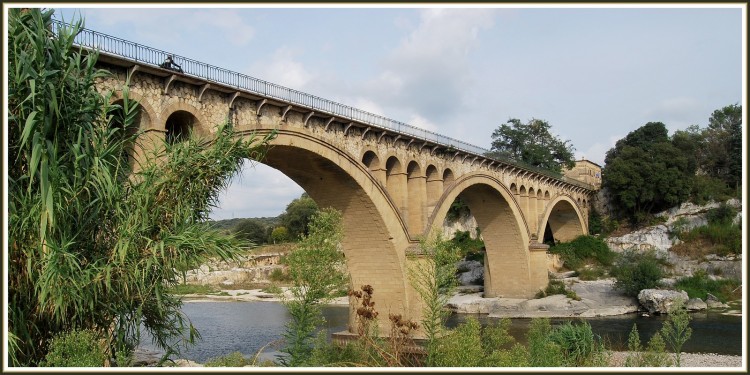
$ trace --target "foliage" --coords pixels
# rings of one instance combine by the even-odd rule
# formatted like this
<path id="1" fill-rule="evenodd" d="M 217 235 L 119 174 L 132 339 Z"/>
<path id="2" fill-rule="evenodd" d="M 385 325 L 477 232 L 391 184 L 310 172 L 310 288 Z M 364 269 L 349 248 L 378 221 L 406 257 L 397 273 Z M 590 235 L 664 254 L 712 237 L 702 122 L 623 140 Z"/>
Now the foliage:
<path id="1" fill-rule="evenodd" d="M 48 352 L 40 365 L 44 367 L 104 367 L 107 356 L 100 342 L 100 337 L 95 331 L 89 330 L 75 330 L 68 332 L 63 332 L 51 340 Z"/>
<path id="2" fill-rule="evenodd" d="M 616 278 L 615 287 L 620 290 L 626 295 L 636 297 L 641 290 L 655 288 L 659 286 L 659 280 L 663 277 L 664 273 L 661 265 L 662 261 L 657 257 L 655 251 L 651 250 L 643 252 L 639 252 L 634 250 L 627 250 L 618 257 L 610 273 Z"/>
<path id="3" fill-rule="evenodd" d="M 718 207 L 710 209 L 707 213 L 706 216 L 708 224 L 728 224 L 732 222 L 736 214 L 736 210 L 725 202 L 722 202 Z"/>
<path id="4" fill-rule="evenodd" d="M 238 351 L 236 351 L 229 354 L 215 358 L 210 359 L 203 365 L 206 367 L 243 367 L 252 364 L 252 361 L 246 359 L 242 353 Z"/>
<path id="5" fill-rule="evenodd" d="M 470 215 L 470 210 L 467 204 L 462 200 L 460 196 L 454 200 L 449 209 L 446 215 L 446 220 L 449 222 L 455 222 L 461 218 Z"/>
<path id="6" fill-rule="evenodd" d="M 560 326 L 554 328 L 550 334 L 549 339 L 561 348 L 565 361 L 566 366 L 588 367 L 595 366 L 604 366 L 606 362 L 605 350 L 600 338 L 595 336 L 589 323 L 585 321 L 579 324 L 575 324 L 567 322 Z"/>
<path id="7" fill-rule="evenodd" d="M 550 280 L 547 286 L 544 290 L 540 290 L 535 297 L 538 298 L 542 298 L 553 295 L 564 295 L 568 298 L 576 300 L 580 300 L 580 299 L 575 292 L 576 291 L 568 290 L 565 285 L 561 280 Z"/>
<path id="8" fill-rule="evenodd" d="M 507 367 L 512 366 L 517 367 L 527 365 L 528 353 L 522 345 L 514 343 L 514 339 L 508 332 L 510 319 L 502 319 L 499 324 L 482 327 L 476 318 L 470 317 L 466 322 L 461 324 L 446 335 L 437 339 L 434 351 L 432 366 L 447 367 Z"/>
<path id="9" fill-rule="evenodd" d="M 434 358 L 434 346 L 436 339 L 443 331 L 448 312 L 443 308 L 451 295 L 457 283 L 455 276 L 456 270 L 456 263 L 459 259 L 458 251 L 454 248 L 451 242 L 443 240 L 442 235 L 439 231 L 435 231 L 430 237 L 420 242 L 421 255 L 411 257 L 408 270 L 410 283 L 418 293 L 424 304 L 422 325 L 427 337 L 427 349 L 428 353 L 426 361 L 428 365 L 432 365 Z"/>
<path id="10" fill-rule="evenodd" d="M 604 266 L 610 266 L 615 258 L 615 254 L 602 239 L 592 236 L 582 235 L 569 242 L 559 243 L 550 247 L 549 252 L 553 254 L 559 254 L 563 261 L 566 267 L 572 270 L 578 270 L 588 263 L 597 264 Z"/>
<path id="11" fill-rule="evenodd" d="M 322 329 L 315 337 L 313 341 L 313 348 L 309 356 L 305 361 L 303 366 L 308 367 L 340 367 L 361 365 L 365 363 L 365 358 L 358 342 L 349 342 L 343 343 L 329 342 L 326 332 Z"/>
<path id="12" fill-rule="evenodd" d="M 288 232 L 288 239 L 295 240 L 299 239 L 308 234 L 309 224 L 314 214 L 318 211 L 318 207 L 314 200 L 307 195 L 307 193 L 303 193 L 300 198 L 295 199 L 287 205 L 285 212 L 280 215 L 280 223 Z"/>
<path id="13" fill-rule="evenodd" d="M 666 347 L 661 335 L 658 331 L 649 341 L 647 348 L 643 348 L 641 343 L 640 336 L 638 332 L 636 324 L 634 324 L 629 335 L 628 342 L 628 353 L 624 363 L 625 367 L 667 367 L 673 365 L 670 359 L 666 352 Z"/>
<path id="14" fill-rule="evenodd" d="M 236 237 L 244 239 L 255 245 L 261 245 L 266 243 L 268 238 L 266 231 L 266 227 L 259 220 L 251 219 L 244 219 L 233 229 Z"/>
<path id="15" fill-rule="evenodd" d="M 702 134 L 705 140 L 699 162 L 702 170 L 710 176 L 723 180 L 729 188 L 738 189 L 741 184 L 742 172 L 742 105 L 735 104 L 726 106 L 713 112 L 709 119 L 708 125 Z"/>
<path id="16" fill-rule="evenodd" d="M 283 290 L 278 285 L 272 284 L 267 287 L 262 289 L 263 292 L 273 294 L 282 294 L 283 292 Z"/>
<path id="17" fill-rule="evenodd" d="M 73 38 L 81 27 L 80 21 L 51 33 L 51 12 L 37 9 L 10 9 L 8 31 L 8 188 L 9 237 L 8 272 L 9 330 L 20 339 L 13 365 L 33 365 L 43 358 L 49 341 L 55 334 L 76 328 L 91 329 L 108 338 L 108 356 L 121 358 L 120 351 L 130 352 L 139 341 L 141 326 L 151 333 L 156 345 L 169 354 L 178 351 L 177 340 L 186 332 L 190 343 L 198 334 L 184 319 L 179 310 L 181 302 L 167 293 L 169 286 L 176 283 L 181 271 L 195 267 L 211 257 L 228 259 L 239 251 L 238 241 L 207 229 L 203 223 L 233 174 L 239 171 L 244 158 L 261 159 L 268 139 L 247 141 L 236 137 L 230 126 L 219 126 L 210 144 L 196 138 L 157 147 L 153 152 L 140 152 L 137 162 L 122 158 L 136 145 L 138 104 L 129 99 L 128 85 L 122 86 L 122 105 L 109 105 L 111 96 L 101 96 L 94 87 L 94 82 L 110 73 L 94 69 L 97 53 L 82 53 L 73 46 Z"/>
<path id="18" fill-rule="evenodd" d="M 668 319 L 662 327 L 660 333 L 664 340 L 672 349 L 677 368 L 681 366 L 681 349 L 685 342 L 690 339 L 693 330 L 688 326 L 691 319 L 684 305 L 684 301 L 678 300 L 672 306 L 669 312 Z"/>
<path id="19" fill-rule="evenodd" d="M 727 255 L 732 254 L 736 255 L 742 253 L 742 233 L 740 224 L 733 224 L 734 211 L 730 206 L 728 212 L 720 208 L 728 206 L 721 206 L 717 209 L 713 209 L 708 212 L 708 225 L 694 228 L 688 231 L 681 231 L 677 233 L 678 238 L 683 242 L 672 247 L 671 251 L 681 255 L 687 255 L 695 258 L 708 254 L 712 254 Z"/>
<path id="20" fill-rule="evenodd" d="M 658 122 L 650 122 L 618 141 L 615 146 L 607 152 L 603 174 L 602 186 L 610 192 L 610 199 L 615 211 L 625 215 L 634 225 L 647 214 L 665 209 L 685 201 L 690 194 L 692 177 L 695 172 L 688 157 L 670 141 L 665 124 Z"/>
<path id="21" fill-rule="evenodd" d="M 603 219 L 600 213 L 592 206 L 589 213 L 588 222 L 589 233 L 592 235 L 604 234 L 605 230 Z"/>
<path id="22" fill-rule="evenodd" d="M 489 156 L 493 157 L 508 158 L 538 167 L 560 173 L 563 167 L 569 169 L 573 168 L 575 164 L 573 153 L 574 149 L 569 140 L 562 140 L 550 133 L 551 126 L 544 120 L 533 119 L 524 124 L 520 120 L 510 118 L 506 124 L 502 124 L 492 134 L 492 147 Z"/>
<path id="23" fill-rule="evenodd" d="M 679 290 L 684 290 L 690 298 L 699 298 L 706 300 L 709 293 L 715 296 L 724 303 L 732 300 L 741 299 L 741 284 L 739 280 L 729 279 L 710 279 L 705 271 L 700 270 L 695 272 L 692 276 L 678 279 L 674 287 Z"/>
<path id="24" fill-rule="evenodd" d="M 527 336 L 529 356 L 529 366 L 534 367 L 560 367 L 565 366 L 565 362 L 563 350 L 560 346 L 550 339 L 552 332 L 552 327 L 548 318 L 536 318 L 532 320 L 530 328 L 526 335 Z"/>
<path id="25" fill-rule="evenodd" d="M 271 239 L 272 243 L 276 244 L 283 243 L 289 240 L 290 237 L 289 232 L 286 227 L 282 226 L 273 229 L 271 233 Z"/>
<path id="26" fill-rule="evenodd" d="M 708 176 L 709 175 L 696 174 L 693 178 L 692 188 L 690 196 L 690 200 L 694 203 L 700 205 L 706 204 L 712 201 L 725 201 L 733 196 L 733 191 L 724 181 L 716 177 Z"/>
<path id="27" fill-rule="evenodd" d="M 288 356 L 278 357 L 284 366 L 299 366 L 309 358 L 312 348 L 312 340 L 315 328 L 323 320 L 319 305 L 330 299 L 333 292 L 341 288 L 347 281 L 343 272 L 344 258 L 339 246 L 343 237 L 341 213 L 331 208 L 319 211 L 312 216 L 309 227 L 309 235 L 303 237 L 296 249 L 289 254 L 286 261 L 289 266 L 289 275 L 293 284 L 290 290 L 294 298 L 283 302 L 292 316 L 284 334 L 287 346 L 280 351 Z"/>
<path id="28" fill-rule="evenodd" d="M 468 231 L 456 231 L 453 238 L 450 241 L 454 247 L 458 249 L 460 257 L 467 260 L 476 260 L 482 263 L 484 262 L 484 250 L 485 246 L 483 241 L 482 241 L 477 234 L 477 238 L 472 238 Z"/>

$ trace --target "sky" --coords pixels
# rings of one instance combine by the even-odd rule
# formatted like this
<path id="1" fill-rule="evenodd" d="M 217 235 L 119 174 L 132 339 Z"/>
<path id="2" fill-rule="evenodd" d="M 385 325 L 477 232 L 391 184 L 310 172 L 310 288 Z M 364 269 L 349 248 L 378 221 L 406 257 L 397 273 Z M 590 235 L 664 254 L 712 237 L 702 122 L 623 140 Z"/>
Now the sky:
<path id="1" fill-rule="evenodd" d="M 617 6 L 576 5 L 536 6 L 525 4 L 476 4 L 470 9 L 459 3 L 423 5 L 298 5 L 294 7 L 230 4 L 218 9 L 209 4 L 195 5 L 139 4 L 129 8 L 82 4 L 55 5 L 57 18 L 68 21 L 82 15 L 88 28 L 352 106 L 489 149 L 493 131 L 513 117 L 525 122 L 534 118 L 548 121 L 553 134 L 572 143 L 577 159 L 585 158 L 603 166 L 605 152 L 630 132 L 653 120 L 663 122 L 671 132 L 695 125 L 705 127 L 712 112 L 730 104 L 744 104 L 746 72 L 743 8 L 738 5 L 687 5 L 645 8 L 621 4 Z M 261 164 L 247 165 L 221 197 L 210 218 L 272 217 L 281 214 L 290 201 L 304 191 L 281 172 Z"/>

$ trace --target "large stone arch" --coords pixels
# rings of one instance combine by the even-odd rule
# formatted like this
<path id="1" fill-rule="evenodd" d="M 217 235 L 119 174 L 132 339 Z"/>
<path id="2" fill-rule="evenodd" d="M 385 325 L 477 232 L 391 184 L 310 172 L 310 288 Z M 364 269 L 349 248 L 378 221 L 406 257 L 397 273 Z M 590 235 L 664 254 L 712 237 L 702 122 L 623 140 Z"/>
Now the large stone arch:
<path id="1" fill-rule="evenodd" d="M 389 330 L 388 318 L 389 312 L 402 313 L 410 311 L 410 305 L 418 302 L 418 297 L 413 295 L 408 285 L 405 256 L 406 248 L 410 245 L 406 226 L 384 188 L 358 159 L 307 133 L 290 130 L 279 130 L 265 158 L 261 162 L 282 172 L 301 186 L 320 207 L 332 207 L 342 212 L 344 232 L 343 247 L 352 288 L 357 289 L 366 283 L 374 287 L 374 299 L 379 316 L 381 330 Z M 254 133 L 242 132 L 243 137 Z M 266 131 L 260 131 L 254 134 L 263 135 Z M 353 324 L 353 311 L 350 307 L 351 318 Z M 418 320 L 422 316 L 411 317 Z"/>
<path id="2" fill-rule="evenodd" d="M 545 236 L 545 232 L 548 224 L 554 240 L 564 242 L 572 240 L 581 235 L 588 234 L 588 228 L 583 215 L 575 201 L 572 197 L 565 195 L 560 195 L 548 203 L 544 214 L 540 220 L 537 232 L 538 237 L 541 241 Z"/>
<path id="3" fill-rule="evenodd" d="M 495 177 L 479 172 L 463 176 L 457 180 L 450 189 L 445 192 L 439 201 L 429 221 L 433 226 L 437 223 L 442 223 L 453 201 L 460 195 L 463 201 L 468 205 L 480 228 L 486 248 L 484 297 L 529 298 L 546 285 L 546 278 L 542 281 L 532 278 L 531 267 L 544 267 L 546 276 L 546 264 L 532 264 L 529 252 L 529 236 L 521 208 L 513 198 L 513 194 Z"/>

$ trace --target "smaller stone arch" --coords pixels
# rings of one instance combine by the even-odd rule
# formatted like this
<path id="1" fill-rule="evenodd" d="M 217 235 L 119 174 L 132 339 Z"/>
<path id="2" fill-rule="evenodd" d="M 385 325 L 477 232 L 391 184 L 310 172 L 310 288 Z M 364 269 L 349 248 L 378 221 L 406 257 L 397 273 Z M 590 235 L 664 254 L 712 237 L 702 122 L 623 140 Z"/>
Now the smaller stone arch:
<path id="1" fill-rule="evenodd" d="M 455 182 L 455 176 L 453 172 L 450 168 L 446 168 L 443 172 L 443 182 L 444 188 L 448 188 L 449 186 Z"/>
<path id="2" fill-rule="evenodd" d="M 550 192 L 547 190 L 545 190 L 544 194 L 544 198 L 545 200 L 549 200 L 551 197 Z"/>
<path id="3" fill-rule="evenodd" d="M 188 119 L 192 122 L 188 124 L 190 132 L 198 136 L 205 136 L 211 133 L 208 127 L 208 125 L 200 111 L 196 108 L 184 102 L 180 102 L 171 105 L 164 109 L 159 117 L 163 120 L 160 130 L 164 131 L 164 130 L 168 131 L 168 123 L 170 119 L 174 114 L 179 112 L 181 117 Z M 174 127 L 176 124 L 172 123 L 170 127 Z M 180 123 L 180 127 L 184 127 L 184 125 Z"/>
<path id="4" fill-rule="evenodd" d="M 378 183 L 385 184 L 386 182 L 386 170 L 381 166 L 381 162 L 379 158 L 375 152 L 371 150 L 366 150 L 362 157 L 362 162 L 367 168 L 373 176 Z"/>
<path id="5" fill-rule="evenodd" d="M 517 183 L 511 183 L 510 188 L 511 193 L 514 194 L 518 194 L 518 188 L 516 184 Z"/>
<path id="6" fill-rule="evenodd" d="M 395 156 L 389 156 L 386 161 L 385 171 L 386 177 L 386 189 L 393 200 L 395 205 L 399 209 L 402 214 L 406 211 L 407 195 L 407 175 L 405 172 L 400 160 Z"/>
<path id="7" fill-rule="evenodd" d="M 427 166 L 425 174 L 426 178 L 426 216 L 431 215 L 436 203 L 442 194 L 444 183 L 435 165 L 431 164 Z"/>
<path id="8" fill-rule="evenodd" d="M 424 225 L 425 217 L 425 203 L 427 191 L 426 186 L 426 178 L 422 171 L 421 167 L 418 162 L 411 160 L 407 166 L 407 191 L 408 209 L 407 220 L 409 231 L 414 235 L 421 234 Z"/>
<path id="9" fill-rule="evenodd" d="M 172 144 L 187 140 L 194 128 L 196 127 L 197 119 L 192 113 L 186 111 L 178 110 L 167 117 L 165 124 L 165 139 L 167 143 Z"/>
<path id="10" fill-rule="evenodd" d="M 546 241 L 552 237 L 556 241 L 568 241 L 572 240 L 578 236 L 587 234 L 588 230 L 584 215 L 581 211 L 574 198 L 566 195 L 560 195 L 548 204 L 542 217 L 538 232 L 538 236 Z"/>

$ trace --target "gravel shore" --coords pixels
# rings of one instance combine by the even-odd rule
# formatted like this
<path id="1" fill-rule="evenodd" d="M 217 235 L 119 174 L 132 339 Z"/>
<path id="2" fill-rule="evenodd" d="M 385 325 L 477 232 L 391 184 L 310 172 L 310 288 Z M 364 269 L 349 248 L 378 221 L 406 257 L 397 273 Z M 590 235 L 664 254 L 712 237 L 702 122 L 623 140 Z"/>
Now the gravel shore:
<path id="1" fill-rule="evenodd" d="M 681 368 L 696 367 L 734 367 L 738 368 L 742 367 L 742 356 L 726 355 L 722 355 L 710 353 L 682 353 L 681 358 Z M 612 352 L 610 363 L 612 367 L 622 367 L 628 352 Z"/>

